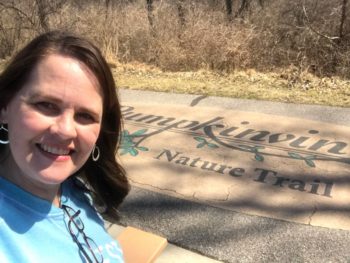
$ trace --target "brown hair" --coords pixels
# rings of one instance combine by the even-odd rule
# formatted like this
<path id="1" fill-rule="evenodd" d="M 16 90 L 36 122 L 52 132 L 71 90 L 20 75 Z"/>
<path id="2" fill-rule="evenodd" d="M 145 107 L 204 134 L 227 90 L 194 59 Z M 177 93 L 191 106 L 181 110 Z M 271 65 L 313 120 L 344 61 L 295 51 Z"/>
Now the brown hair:
<path id="1" fill-rule="evenodd" d="M 103 92 L 103 112 L 101 130 L 96 143 L 100 150 L 100 158 L 95 162 L 90 158 L 76 174 L 83 177 L 92 188 L 92 192 L 96 195 L 95 198 L 101 199 L 106 207 L 105 214 L 115 219 L 117 215 L 117 208 L 129 191 L 129 185 L 124 170 L 116 160 L 115 156 L 120 139 L 122 126 L 122 119 L 118 97 L 116 91 L 116 85 L 109 67 L 106 61 L 97 47 L 86 39 L 67 32 L 57 31 L 53 31 L 41 35 L 37 37 L 16 54 L 5 69 L 0 76 L 0 110 L 6 107 L 16 94 L 24 85 L 32 71 L 39 61 L 50 54 L 58 54 L 68 56 L 78 60 L 87 66 L 97 79 Z"/>

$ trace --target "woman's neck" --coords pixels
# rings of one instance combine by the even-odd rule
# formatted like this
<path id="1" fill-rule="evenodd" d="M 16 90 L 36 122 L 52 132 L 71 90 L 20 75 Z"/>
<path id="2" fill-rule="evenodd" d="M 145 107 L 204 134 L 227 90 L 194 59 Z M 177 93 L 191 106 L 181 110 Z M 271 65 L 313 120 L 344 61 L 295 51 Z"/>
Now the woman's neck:
<path id="1" fill-rule="evenodd" d="M 11 157 L 10 157 L 3 161 L 0 165 L 1 176 L 19 187 L 30 193 L 48 201 L 57 207 L 60 207 L 61 185 L 59 184 L 46 184 L 31 178 L 30 176 L 23 173 Z"/>

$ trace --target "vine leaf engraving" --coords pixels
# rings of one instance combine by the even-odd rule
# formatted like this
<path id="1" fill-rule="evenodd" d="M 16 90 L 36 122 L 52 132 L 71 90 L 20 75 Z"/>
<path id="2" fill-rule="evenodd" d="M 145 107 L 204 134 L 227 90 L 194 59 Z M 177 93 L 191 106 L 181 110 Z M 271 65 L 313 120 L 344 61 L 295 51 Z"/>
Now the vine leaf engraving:
<path id="1" fill-rule="evenodd" d="M 144 136 L 147 131 L 147 129 L 142 129 L 130 134 L 128 130 L 124 130 L 122 133 L 121 145 L 120 146 L 120 154 L 123 155 L 129 154 L 134 157 L 138 155 L 140 150 L 141 151 L 148 151 L 150 150 L 146 147 L 142 146 L 138 146 L 138 142 L 134 141 L 139 137 L 140 137 Z"/>
<path id="2" fill-rule="evenodd" d="M 199 143 L 196 148 L 204 148 L 202 147 L 206 146 L 213 149 L 219 148 L 219 146 L 213 143 L 208 142 L 205 138 L 197 136 L 192 138 L 196 139 L 195 140 L 199 142 Z"/>
<path id="3" fill-rule="evenodd" d="M 140 152 L 144 152 L 149 151 L 149 148 L 140 145 L 144 140 L 160 132 L 152 132 L 147 134 L 148 129 L 141 129 L 131 133 L 127 130 L 123 130 L 122 135 L 121 144 L 119 150 L 121 155 L 125 155 L 129 154 L 134 157 L 138 155 Z M 231 145 L 232 149 L 247 152 L 254 154 L 254 158 L 256 161 L 263 162 L 265 159 L 265 155 L 269 153 L 264 152 L 265 146 L 260 146 L 254 145 L 252 146 L 239 144 L 241 145 Z M 292 158 L 292 159 L 304 161 L 307 166 L 314 168 L 316 167 L 315 160 L 317 160 L 317 155 L 311 155 L 303 156 L 295 152 L 288 152 L 288 156 Z M 196 136 L 192 137 L 198 142 L 196 148 L 203 148 L 206 146 L 212 149 L 216 149 L 220 147 L 220 146 L 214 143 L 210 142 L 205 138 L 201 136 Z"/>
<path id="4" fill-rule="evenodd" d="M 258 151 L 266 148 L 263 146 L 254 146 L 242 145 L 238 145 L 239 148 L 249 152 L 254 153 L 254 159 L 260 162 L 263 162 L 264 160 L 264 158 L 263 153 L 262 153 Z"/>
<path id="5" fill-rule="evenodd" d="M 310 167 L 315 168 L 316 166 L 314 160 L 316 160 L 317 156 L 313 155 L 305 156 L 303 156 L 297 153 L 292 152 L 288 152 L 288 155 L 294 159 L 306 161 L 304 162 Z"/>

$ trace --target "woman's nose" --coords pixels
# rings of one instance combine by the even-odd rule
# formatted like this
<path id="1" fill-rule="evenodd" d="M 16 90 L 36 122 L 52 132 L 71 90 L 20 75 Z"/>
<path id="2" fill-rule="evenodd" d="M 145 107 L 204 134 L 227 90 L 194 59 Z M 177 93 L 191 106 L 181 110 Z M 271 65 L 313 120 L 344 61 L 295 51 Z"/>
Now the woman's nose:
<path id="1" fill-rule="evenodd" d="M 52 132 L 58 135 L 63 139 L 71 139 L 76 137 L 77 135 L 76 127 L 75 125 L 74 116 L 71 116 L 71 114 L 63 114 L 56 118 L 51 128 Z"/>

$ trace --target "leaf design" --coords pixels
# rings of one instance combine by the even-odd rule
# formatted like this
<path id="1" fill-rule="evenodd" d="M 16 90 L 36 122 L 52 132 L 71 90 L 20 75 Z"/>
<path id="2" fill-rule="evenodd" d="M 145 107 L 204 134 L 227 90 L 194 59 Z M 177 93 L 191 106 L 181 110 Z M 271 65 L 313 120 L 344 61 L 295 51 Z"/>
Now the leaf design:
<path id="1" fill-rule="evenodd" d="M 129 147 L 135 144 L 130 140 L 126 140 L 124 141 L 123 141 L 121 145 L 123 145 L 120 147 L 124 148 L 125 147 Z"/>
<path id="2" fill-rule="evenodd" d="M 122 133 L 122 137 L 125 137 L 129 135 L 129 134 L 128 130 L 123 130 Z"/>
<path id="3" fill-rule="evenodd" d="M 300 155 L 296 153 L 290 152 L 288 152 L 288 155 L 293 158 L 295 159 L 304 160 L 304 158 Z"/>
<path id="4" fill-rule="evenodd" d="M 198 148 L 203 148 L 206 144 L 209 148 L 216 149 L 214 148 L 219 148 L 219 146 L 213 143 L 209 143 L 206 139 L 202 137 L 197 136 L 192 138 L 196 139 L 195 140 L 199 142 L 199 144 L 195 147 Z"/>
<path id="5" fill-rule="evenodd" d="M 146 133 L 147 131 L 147 129 L 142 129 L 140 130 L 139 130 L 131 134 L 132 137 L 137 137 L 142 135 Z"/>
<path id="6" fill-rule="evenodd" d="M 262 162 L 264 161 L 264 157 L 263 156 L 259 154 L 255 154 L 255 160 Z"/>
<path id="7" fill-rule="evenodd" d="M 219 148 L 219 146 L 213 143 L 209 143 L 207 144 L 208 146 L 209 147 L 213 149 Z"/>
<path id="8" fill-rule="evenodd" d="M 150 150 L 146 147 L 142 146 L 137 146 L 137 142 L 133 141 L 136 137 L 140 137 L 146 133 L 147 131 L 147 129 L 142 129 L 130 134 L 128 130 L 124 130 L 122 133 L 122 139 L 120 149 L 121 153 L 119 154 L 123 155 L 130 154 L 130 155 L 135 157 L 136 156 L 139 154 L 139 151 L 146 151 Z"/>
<path id="9" fill-rule="evenodd" d="M 134 156 L 138 155 L 138 153 L 137 149 L 133 148 L 131 148 L 130 147 L 129 152 L 132 156 Z"/>
<path id="10" fill-rule="evenodd" d="M 318 157 L 314 155 L 306 156 L 304 157 L 299 154 L 291 152 L 288 152 L 288 155 L 293 158 L 299 160 L 304 160 L 306 164 L 310 167 L 316 167 L 314 160 Z"/>
<path id="11" fill-rule="evenodd" d="M 206 144 L 206 142 L 202 142 L 203 143 L 199 143 L 197 146 L 197 148 L 203 148 Z"/>
<path id="12" fill-rule="evenodd" d="M 309 159 L 305 159 L 306 164 L 309 166 L 314 168 L 315 167 L 316 167 L 315 163 L 311 160 Z"/>
<path id="13" fill-rule="evenodd" d="M 136 148 L 139 150 L 142 151 L 146 151 L 150 150 L 146 147 L 140 146 Z"/>
<path id="14" fill-rule="evenodd" d="M 194 139 L 202 143 L 202 142 L 206 142 L 206 140 L 204 138 L 200 137 L 194 137 Z"/>

